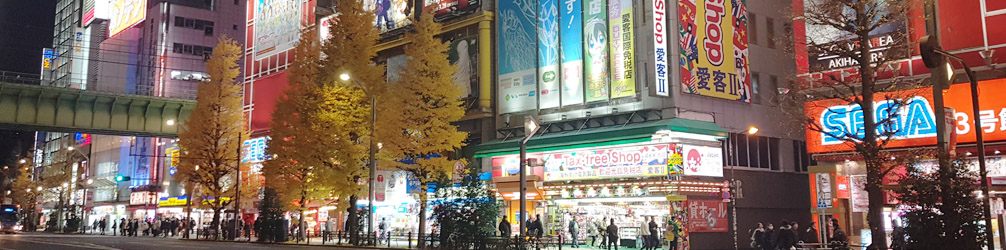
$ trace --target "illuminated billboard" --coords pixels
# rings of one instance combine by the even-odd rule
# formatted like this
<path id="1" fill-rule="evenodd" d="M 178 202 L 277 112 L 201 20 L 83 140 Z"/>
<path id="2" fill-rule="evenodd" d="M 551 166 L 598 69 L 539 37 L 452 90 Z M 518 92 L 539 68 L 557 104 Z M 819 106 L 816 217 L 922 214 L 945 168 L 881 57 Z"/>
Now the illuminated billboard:
<path id="1" fill-rule="evenodd" d="M 374 24 L 382 33 L 404 27 L 411 24 L 410 18 L 413 16 L 413 6 L 409 0 L 363 0 L 364 7 L 364 11 L 369 11 L 375 14 Z"/>
<path id="2" fill-rule="evenodd" d="M 255 60 L 259 60 L 291 49 L 296 46 L 299 40 L 302 14 L 302 6 L 301 1 L 281 0 L 256 0 L 254 8 L 255 25 L 254 26 L 254 34 Z"/>
<path id="3" fill-rule="evenodd" d="M 680 42 L 680 67 L 682 87 L 682 92 L 718 98 L 747 102 L 751 102 L 748 58 L 748 47 L 746 11 L 742 1 L 710 0 L 700 0 L 696 1 L 680 0 L 678 5 Z"/>
<path id="4" fill-rule="evenodd" d="M 52 69 L 52 67 L 55 62 L 56 56 L 54 50 L 50 48 L 44 48 L 43 50 L 42 63 L 42 67 L 43 71 L 46 69 Z"/>
<path id="5" fill-rule="evenodd" d="M 424 9 L 434 13 L 437 17 L 464 11 L 474 10 L 478 8 L 481 0 L 424 0 Z"/>
<path id="6" fill-rule="evenodd" d="M 146 0 L 116 0 L 112 5 L 108 29 L 108 37 L 112 37 L 123 31 L 144 20 L 146 12 Z"/>
<path id="7" fill-rule="evenodd" d="M 506 0 L 499 2 L 498 41 L 498 56 L 499 60 L 498 67 L 498 108 L 500 113 L 512 113 L 537 109 L 536 62 L 537 51 L 536 40 L 536 24 L 537 19 L 535 11 L 526 11 L 528 6 L 536 6 L 534 0 Z"/>

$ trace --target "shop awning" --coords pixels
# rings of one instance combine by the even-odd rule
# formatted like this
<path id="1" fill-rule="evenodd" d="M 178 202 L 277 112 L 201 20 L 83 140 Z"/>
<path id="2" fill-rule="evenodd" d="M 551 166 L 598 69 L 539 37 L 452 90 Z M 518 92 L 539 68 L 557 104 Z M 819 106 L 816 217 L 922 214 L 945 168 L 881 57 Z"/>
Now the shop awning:
<path id="1" fill-rule="evenodd" d="M 537 152 L 600 146 L 613 145 L 650 141 L 656 131 L 665 130 L 721 137 L 727 137 L 727 131 L 715 123 L 677 118 L 663 120 L 632 124 L 621 126 L 615 126 L 545 134 L 541 136 L 537 136 L 528 141 L 527 152 Z M 506 141 L 491 142 L 476 146 L 475 158 L 488 157 L 500 155 L 519 154 L 519 138 L 512 138 Z"/>

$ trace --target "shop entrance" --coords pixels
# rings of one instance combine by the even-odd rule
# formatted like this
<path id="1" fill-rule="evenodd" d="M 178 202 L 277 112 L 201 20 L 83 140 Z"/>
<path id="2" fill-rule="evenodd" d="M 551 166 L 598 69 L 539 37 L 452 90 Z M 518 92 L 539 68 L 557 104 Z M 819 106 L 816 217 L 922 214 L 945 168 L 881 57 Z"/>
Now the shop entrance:
<path id="1" fill-rule="evenodd" d="M 640 227 L 647 224 L 652 220 L 659 225 L 663 225 L 670 210 L 670 204 L 665 197 L 628 197 L 624 198 L 569 199 L 559 199 L 549 202 L 548 213 L 554 221 L 564 223 L 553 223 L 555 232 L 561 232 L 565 239 L 572 237 L 569 231 L 569 221 L 575 218 L 578 226 L 577 242 L 583 245 L 598 246 L 608 241 L 601 237 L 613 218 L 618 230 L 618 243 L 620 249 L 641 248 L 644 240 L 640 234 Z M 658 232 L 649 232 L 653 235 L 663 236 L 663 226 L 657 226 Z"/>

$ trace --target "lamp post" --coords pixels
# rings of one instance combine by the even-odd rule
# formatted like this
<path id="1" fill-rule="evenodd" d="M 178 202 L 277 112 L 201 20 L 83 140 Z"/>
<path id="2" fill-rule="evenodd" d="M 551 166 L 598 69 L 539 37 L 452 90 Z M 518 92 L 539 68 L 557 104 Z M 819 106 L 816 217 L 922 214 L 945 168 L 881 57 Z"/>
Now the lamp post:
<path id="1" fill-rule="evenodd" d="M 371 100 L 371 118 L 370 127 L 371 137 L 369 145 L 369 161 L 368 196 L 368 227 L 368 235 L 374 236 L 374 218 L 373 214 L 375 209 L 375 181 L 374 179 L 376 175 L 376 159 L 375 155 L 376 149 L 375 139 L 376 117 L 376 96 L 369 92 L 363 83 L 353 78 L 347 73 L 343 73 L 338 77 L 343 81 L 348 81 L 352 80 L 354 84 L 358 85 Z M 426 211 L 419 211 L 421 216 Z"/>
<path id="2" fill-rule="evenodd" d="M 737 191 L 736 189 L 737 181 L 735 177 L 735 170 L 736 166 L 732 165 L 730 167 L 730 187 L 731 193 L 730 198 L 731 204 L 733 240 L 734 248 L 735 250 L 739 249 L 738 238 L 737 206 Z M 752 126 L 746 130 L 746 134 L 749 140 L 751 135 L 754 135 L 759 132 L 759 128 Z M 733 152 L 732 148 L 733 144 L 728 141 L 726 144 L 727 146 L 727 152 L 729 153 Z M 728 163 L 733 155 L 727 155 Z"/>
<path id="3" fill-rule="evenodd" d="M 526 145 L 529 140 L 540 129 L 540 125 L 536 118 L 528 114 L 525 119 L 525 134 L 523 139 L 521 140 L 520 147 L 519 179 L 520 183 L 519 187 L 520 215 L 518 219 L 521 240 L 523 240 L 526 235 L 526 227 L 525 223 L 530 217 L 530 215 L 526 215 L 527 211 L 526 202 L 526 169 L 527 165 L 526 152 Z"/>
<path id="4" fill-rule="evenodd" d="M 972 70 L 963 59 L 945 51 L 930 37 L 924 37 L 922 43 L 920 43 L 921 51 L 930 52 L 929 57 L 937 55 L 947 58 L 953 59 L 961 63 L 970 82 L 970 86 L 973 115 L 974 130 L 976 138 L 981 189 L 982 193 L 984 220 L 987 227 L 991 227 L 991 214 L 989 188 L 985 160 L 986 157 L 981 120 L 978 115 L 980 111 L 978 95 L 978 81 Z M 994 236 L 992 230 L 985 230 L 987 243 L 990 248 L 994 245 Z M 947 63 L 948 71 L 952 70 L 948 61 Z"/>

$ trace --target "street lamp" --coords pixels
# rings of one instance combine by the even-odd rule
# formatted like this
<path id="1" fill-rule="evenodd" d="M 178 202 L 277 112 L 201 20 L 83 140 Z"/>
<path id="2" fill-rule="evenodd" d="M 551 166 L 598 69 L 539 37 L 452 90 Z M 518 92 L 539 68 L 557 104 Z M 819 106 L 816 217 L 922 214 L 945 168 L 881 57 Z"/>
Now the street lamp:
<path id="1" fill-rule="evenodd" d="M 730 200 L 732 204 L 731 208 L 732 212 L 733 221 L 732 225 L 733 229 L 733 236 L 734 250 L 739 249 L 738 241 L 737 214 L 737 181 L 735 177 L 735 172 L 736 166 L 731 164 L 730 169 L 730 189 L 731 191 Z M 748 139 L 759 132 L 759 128 L 754 126 L 750 126 L 746 132 Z M 733 143 L 730 143 L 728 138 L 728 140 L 725 144 L 729 147 L 733 146 Z M 733 152 L 732 148 L 728 148 L 727 150 L 728 154 Z M 732 155 L 728 155 L 727 158 L 729 164 Z"/>
<path id="2" fill-rule="evenodd" d="M 985 158 L 986 158 L 981 119 L 977 116 L 980 112 L 978 94 L 978 83 L 977 78 L 972 70 L 963 59 L 942 50 L 937 40 L 929 36 L 924 36 L 920 42 L 920 50 L 923 57 L 933 63 L 946 62 L 948 76 L 953 70 L 946 58 L 953 59 L 961 63 L 970 82 L 970 86 L 972 106 L 974 116 L 973 119 L 977 146 L 981 188 L 983 200 L 983 210 L 986 227 L 992 225 L 988 180 Z M 990 249 L 994 244 L 994 236 L 992 230 L 985 230 L 987 242 Z M 989 62 L 992 52 L 983 52 L 981 56 Z M 943 107 L 937 107 L 939 110 Z"/>
<path id="3" fill-rule="evenodd" d="M 352 79 L 349 73 L 343 73 L 338 76 L 343 81 L 350 81 L 350 80 L 363 90 L 365 94 L 371 97 L 371 121 L 370 128 L 371 136 L 369 148 L 369 157 L 370 157 L 368 185 L 368 235 L 374 235 L 374 218 L 373 214 L 375 209 L 375 181 L 374 179 L 376 175 L 375 139 L 376 115 L 376 96 L 368 92 L 363 83 L 355 79 Z M 420 211 L 420 216 L 423 216 L 424 211 Z"/>
<path id="4" fill-rule="evenodd" d="M 166 121 L 166 125 L 171 126 L 175 125 L 175 120 L 171 119 L 170 119 Z"/>

